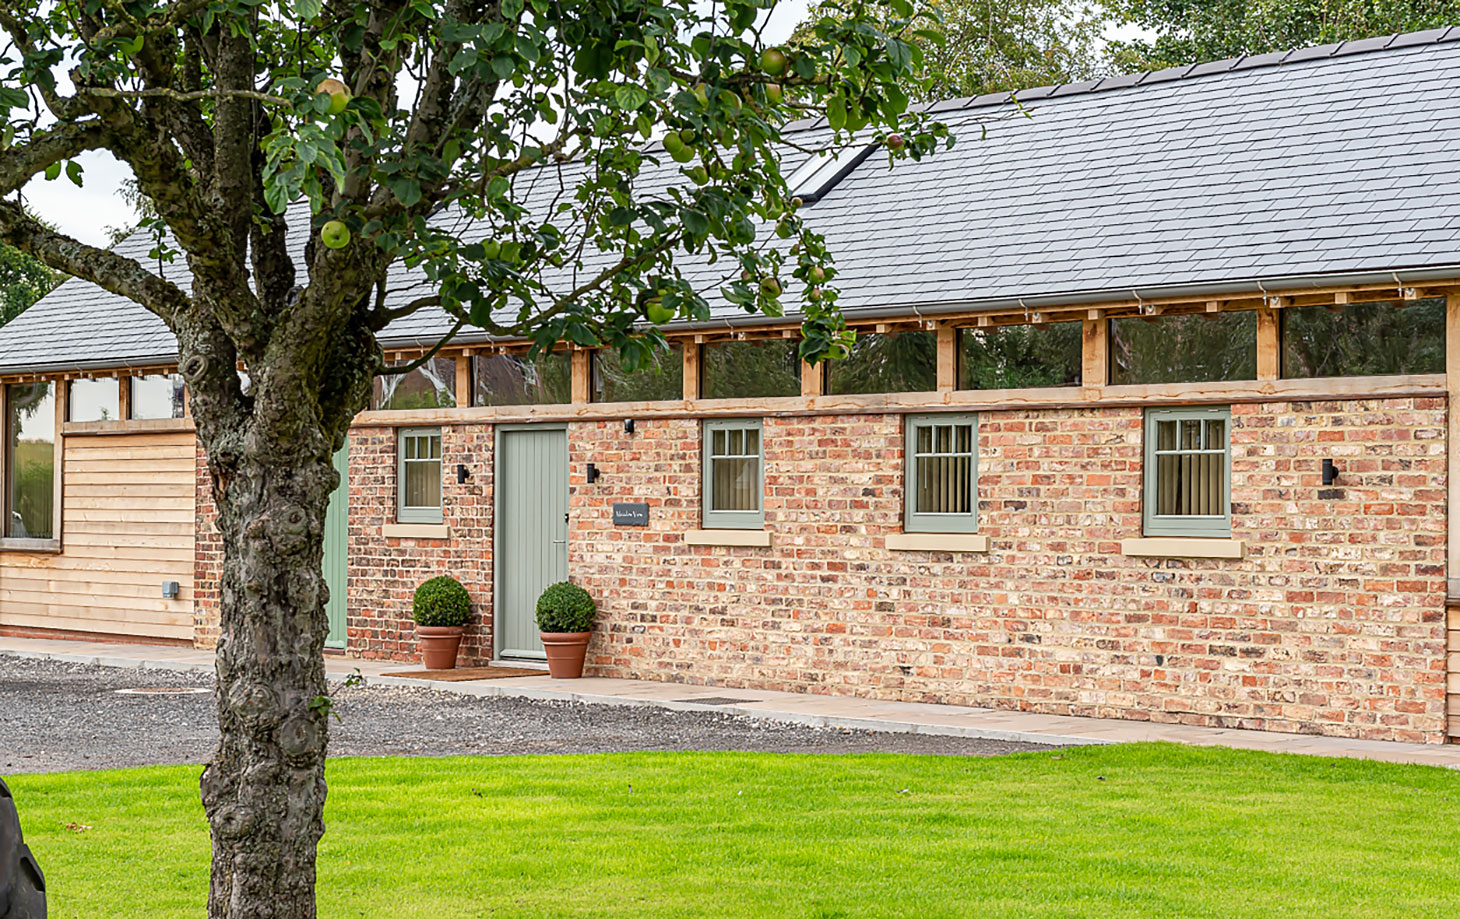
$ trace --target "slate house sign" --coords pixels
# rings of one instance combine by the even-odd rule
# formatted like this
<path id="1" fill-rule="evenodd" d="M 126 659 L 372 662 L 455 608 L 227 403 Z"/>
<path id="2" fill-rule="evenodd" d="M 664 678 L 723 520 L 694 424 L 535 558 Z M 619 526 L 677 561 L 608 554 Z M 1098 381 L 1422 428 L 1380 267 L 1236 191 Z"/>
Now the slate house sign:
<path id="1" fill-rule="evenodd" d="M 647 526 L 649 519 L 649 504 L 640 502 L 615 502 L 612 507 L 612 517 L 614 526 Z"/>

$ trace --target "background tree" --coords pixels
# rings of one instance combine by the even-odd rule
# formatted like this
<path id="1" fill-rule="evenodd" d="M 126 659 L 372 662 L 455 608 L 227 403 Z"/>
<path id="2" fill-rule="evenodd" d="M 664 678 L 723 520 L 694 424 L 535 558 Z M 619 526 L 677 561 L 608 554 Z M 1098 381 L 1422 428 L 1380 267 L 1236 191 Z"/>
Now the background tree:
<path id="1" fill-rule="evenodd" d="M 42 261 L 12 246 L 0 244 L 0 325 L 4 325 L 59 284 L 64 276 L 50 269 Z"/>
<path id="2" fill-rule="evenodd" d="M 1113 68 L 1121 72 L 1147 70 L 1416 30 L 1460 23 L 1460 3 L 1455 0 L 1104 0 L 1115 21 L 1149 30 L 1155 37 L 1112 42 L 1106 50 Z"/>
<path id="3" fill-rule="evenodd" d="M 756 28 L 767 0 L 419 0 L 58 0 L 0 6 L 9 46 L 0 53 L 0 106 L 10 110 L 0 162 L 0 198 L 46 171 L 80 177 L 79 153 L 105 149 L 127 166 L 155 210 L 156 258 L 187 266 L 192 286 L 183 288 L 132 259 L 67 238 L 9 201 L 0 200 L 0 241 L 146 307 L 175 333 L 198 439 L 207 458 L 223 551 L 217 671 L 220 744 L 200 783 L 214 846 L 208 913 L 228 919 L 313 917 L 316 844 L 322 833 L 328 702 L 322 655 L 327 626 L 321 564 L 324 512 L 338 480 L 331 459 L 385 364 L 375 335 L 395 319 L 429 308 L 503 338 L 530 336 L 541 350 L 557 340 L 614 347 L 632 368 L 664 341 L 643 319 L 709 318 L 706 296 L 680 270 L 686 260 L 721 270 L 720 296 L 752 313 L 780 315 L 782 291 L 808 280 L 800 356 L 816 361 L 844 340 L 830 253 L 798 217 L 780 169 L 783 123 L 824 110 L 837 143 L 852 131 L 882 143 L 889 157 L 923 157 L 949 141 L 947 129 L 908 111 L 909 82 L 923 54 L 908 38 L 927 13 L 908 0 L 850 0 L 827 9 L 792 56 L 764 47 Z M 407 269 L 427 292 L 405 303 L 392 294 Z M 290 223 L 313 228 L 302 254 L 286 244 Z"/>
<path id="4" fill-rule="evenodd" d="M 922 42 L 923 62 L 917 74 L 922 78 L 918 101 L 928 101 L 1078 81 L 1097 76 L 1101 69 L 1100 40 L 1105 17 L 1099 7 L 1075 0 L 930 0 L 929 15 L 919 25 L 931 27 L 946 38 Z M 813 38 L 814 21 L 802 25 L 793 36 L 793 42 Z M 820 12 L 835 14 L 835 7 L 827 5 Z"/>

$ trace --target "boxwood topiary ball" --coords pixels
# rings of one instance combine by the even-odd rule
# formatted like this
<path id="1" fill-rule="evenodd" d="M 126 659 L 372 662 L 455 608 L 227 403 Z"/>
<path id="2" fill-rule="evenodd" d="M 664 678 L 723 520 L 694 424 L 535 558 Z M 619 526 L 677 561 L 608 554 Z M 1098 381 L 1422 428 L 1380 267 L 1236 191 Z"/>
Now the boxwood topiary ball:
<path id="1" fill-rule="evenodd" d="M 413 615 L 417 624 L 425 626 L 448 627 L 466 625 L 470 617 L 470 597 L 461 583 L 451 576 L 439 576 L 422 583 L 415 592 L 413 600 Z"/>
<path id="2" fill-rule="evenodd" d="M 582 588 L 565 581 L 553 584 L 546 588 L 538 599 L 536 607 L 536 619 L 540 631 L 548 633 L 590 632 L 596 612 L 596 604 L 590 595 Z"/>

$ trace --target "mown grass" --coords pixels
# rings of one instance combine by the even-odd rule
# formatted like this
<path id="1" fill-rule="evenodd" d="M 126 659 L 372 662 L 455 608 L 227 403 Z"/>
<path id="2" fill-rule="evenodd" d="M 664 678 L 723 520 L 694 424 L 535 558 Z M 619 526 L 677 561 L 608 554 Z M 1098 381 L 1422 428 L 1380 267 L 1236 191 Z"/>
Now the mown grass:
<path id="1" fill-rule="evenodd" d="M 1441 769 L 1162 745 L 1130 745 L 978 759 L 877 755 L 665 754 L 433 759 L 337 759 L 329 764 L 328 831 L 320 851 L 319 901 L 321 917 L 775 917 L 783 919 L 850 917 L 1452 917 L 1460 913 L 1460 774 Z M 194 766 L 16 777 L 12 781 L 28 839 L 47 873 L 52 917 L 183 917 L 203 914 L 209 850 Z"/>

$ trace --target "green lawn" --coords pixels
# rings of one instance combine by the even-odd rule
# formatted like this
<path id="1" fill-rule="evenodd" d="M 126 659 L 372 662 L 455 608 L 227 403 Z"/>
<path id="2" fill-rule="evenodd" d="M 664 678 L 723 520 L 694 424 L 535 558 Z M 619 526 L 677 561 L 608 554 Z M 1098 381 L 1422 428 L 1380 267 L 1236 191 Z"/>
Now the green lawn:
<path id="1" fill-rule="evenodd" d="M 1460 913 L 1460 774 L 1440 769 L 1161 745 L 1134 745 L 979 759 L 863 755 L 665 754 L 499 758 L 331 760 L 328 833 L 321 846 L 319 896 L 321 917 L 775 917 L 779 919 L 877 917 L 1452 917 Z M 15 777 L 12 784 L 29 842 L 48 874 L 52 919 L 200 916 L 205 896 L 208 844 L 193 767 Z"/>

